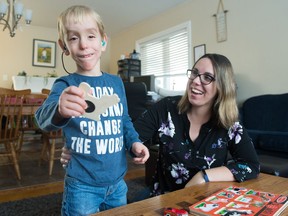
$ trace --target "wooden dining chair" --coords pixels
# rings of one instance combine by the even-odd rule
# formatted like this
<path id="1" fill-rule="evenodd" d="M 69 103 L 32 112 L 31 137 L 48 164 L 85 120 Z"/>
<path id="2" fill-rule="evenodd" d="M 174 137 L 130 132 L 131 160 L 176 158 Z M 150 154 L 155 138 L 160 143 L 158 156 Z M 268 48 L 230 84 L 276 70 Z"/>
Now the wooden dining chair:
<path id="1" fill-rule="evenodd" d="M 42 160 L 45 160 L 49 162 L 49 175 L 52 175 L 54 163 L 54 161 L 60 159 L 62 150 L 63 145 L 64 147 L 65 140 L 64 142 L 64 137 L 62 133 L 62 132 L 61 128 L 60 130 L 48 132 L 43 132 L 43 146 L 41 152 L 40 165 Z"/>
<path id="2" fill-rule="evenodd" d="M 31 94 L 31 89 L 15 90 L 13 89 L 0 87 L 0 94 L 10 94 L 14 95 L 14 94 L 18 95 L 22 95 L 25 96 Z M 19 141 L 16 147 L 16 151 L 18 156 L 19 156 L 20 152 L 21 141 L 19 139 Z M 20 129 L 19 129 L 21 132 L 22 123 L 26 123 L 22 121 L 24 120 L 22 119 L 21 118 L 20 125 Z M 25 102 L 25 98 L 24 101 L 22 102 Z"/>
<path id="3" fill-rule="evenodd" d="M 43 88 L 41 91 L 42 95 L 43 94 L 49 95 L 50 93 L 50 89 Z"/>
<path id="4" fill-rule="evenodd" d="M 25 113 L 22 113 L 22 122 L 20 130 L 21 131 L 21 135 L 19 145 L 20 146 L 16 149 L 19 156 L 22 150 L 23 144 L 23 143 L 27 144 L 27 145 L 32 143 L 34 144 L 38 144 L 43 142 L 43 135 L 37 124 L 36 124 L 34 115 L 39 106 L 40 107 L 47 97 L 47 95 L 45 94 L 28 94 L 30 95 L 25 95 L 25 98 L 23 106 L 23 111 L 25 108 Z M 36 145 L 33 151 L 32 149 L 33 152 L 37 151 Z"/>
<path id="5" fill-rule="evenodd" d="M 64 147 L 65 140 L 64 142 L 64 138 L 61 128 L 60 130 L 47 132 L 43 131 L 43 144 L 41 152 L 41 155 L 39 163 L 40 165 L 42 160 L 48 160 L 49 164 L 49 175 L 52 175 L 54 163 L 55 160 L 60 159 L 62 150 L 63 145 Z M 48 95 L 50 94 L 50 90 L 48 89 L 42 89 L 42 93 Z"/>
<path id="6" fill-rule="evenodd" d="M 7 159 L 2 164 L 13 164 L 18 179 L 20 180 L 21 178 L 20 170 L 16 150 L 19 140 L 20 134 L 19 130 L 20 128 L 22 113 L 22 108 L 24 100 L 24 94 L 19 92 L 14 92 L 8 93 L 0 90 L 0 125 L 1 123 L 0 132 L 0 157 Z"/>

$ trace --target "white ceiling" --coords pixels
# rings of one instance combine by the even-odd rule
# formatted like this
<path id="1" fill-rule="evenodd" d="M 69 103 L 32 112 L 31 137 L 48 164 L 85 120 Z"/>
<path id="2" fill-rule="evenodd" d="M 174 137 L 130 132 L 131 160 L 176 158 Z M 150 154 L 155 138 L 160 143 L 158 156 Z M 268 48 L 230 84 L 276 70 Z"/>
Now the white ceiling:
<path id="1" fill-rule="evenodd" d="M 38 26 L 48 27 L 52 28 L 56 28 L 58 15 L 64 10 L 70 6 L 78 4 L 86 5 L 91 7 L 95 9 L 95 11 L 99 13 L 103 20 L 108 37 L 142 21 L 149 18 L 168 10 L 173 7 L 186 1 L 192 1 L 190 0 L 22 0 L 25 8 L 33 9 L 33 16 L 31 25 Z"/>

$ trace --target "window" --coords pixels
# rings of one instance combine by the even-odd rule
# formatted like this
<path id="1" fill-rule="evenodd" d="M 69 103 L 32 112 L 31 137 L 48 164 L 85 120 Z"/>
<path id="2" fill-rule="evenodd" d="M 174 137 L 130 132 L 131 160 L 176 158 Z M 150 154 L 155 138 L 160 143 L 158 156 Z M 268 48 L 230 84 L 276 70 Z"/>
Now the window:
<path id="1" fill-rule="evenodd" d="M 136 41 L 136 47 L 137 51 L 141 54 L 141 75 L 155 75 L 155 88 L 164 88 L 170 90 L 184 90 L 186 86 L 182 84 L 187 82 L 186 71 L 189 68 L 191 68 L 191 23 L 187 22 L 167 30 Z"/>

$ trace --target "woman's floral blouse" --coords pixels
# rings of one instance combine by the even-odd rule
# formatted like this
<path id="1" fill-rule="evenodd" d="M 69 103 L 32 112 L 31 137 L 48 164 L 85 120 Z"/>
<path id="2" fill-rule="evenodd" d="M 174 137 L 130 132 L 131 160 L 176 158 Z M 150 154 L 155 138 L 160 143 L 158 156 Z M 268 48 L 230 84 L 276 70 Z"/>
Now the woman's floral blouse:
<path id="1" fill-rule="evenodd" d="M 183 188 L 188 181 L 200 170 L 223 166 L 226 166 L 233 174 L 236 180 L 240 182 L 257 177 L 260 169 L 257 155 L 252 142 L 246 131 L 239 122 L 236 122 L 229 130 L 217 127 L 212 120 L 202 125 L 199 135 L 193 143 L 189 136 L 189 131 L 190 123 L 186 114 L 179 114 L 177 106 L 180 96 L 168 97 L 163 99 L 152 107 L 134 122 L 135 128 L 138 132 L 142 141 L 146 141 L 156 136 L 159 143 L 159 155 L 154 179 L 153 190 L 153 195 L 157 195 L 168 191 L 172 191 Z"/>

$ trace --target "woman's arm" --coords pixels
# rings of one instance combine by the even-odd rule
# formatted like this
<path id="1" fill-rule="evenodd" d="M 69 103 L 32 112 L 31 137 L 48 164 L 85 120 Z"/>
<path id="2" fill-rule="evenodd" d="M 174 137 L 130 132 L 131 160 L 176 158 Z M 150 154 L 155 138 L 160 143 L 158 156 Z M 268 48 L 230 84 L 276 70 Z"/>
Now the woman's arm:
<path id="1" fill-rule="evenodd" d="M 206 175 L 206 180 L 208 179 L 209 182 L 228 181 L 235 181 L 235 179 L 233 175 L 230 170 L 226 167 L 224 166 L 220 166 L 222 167 L 218 167 L 204 170 L 207 176 Z M 201 171 L 199 171 L 185 186 L 185 187 L 189 187 L 194 185 L 201 184 L 206 182 L 204 177 L 204 173 Z"/>
<path id="2" fill-rule="evenodd" d="M 205 183 L 207 180 L 211 182 L 224 181 L 233 181 L 242 182 L 247 180 L 252 179 L 257 177 L 260 171 L 260 167 L 257 154 L 254 148 L 254 146 L 246 130 L 238 122 L 233 125 L 228 132 L 229 140 L 228 148 L 233 160 L 228 161 L 224 166 L 217 167 L 205 170 L 207 177 L 205 182 L 204 173 L 200 171 L 187 183 L 185 187 Z"/>
<path id="3" fill-rule="evenodd" d="M 66 166 L 67 166 L 71 158 L 71 154 L 70 150 L 69 150 L 64 146 L 62 149 L 62 151 L 60 161 L 64 169 Z"/>
<path id="4" fill-rule="evenodd" d="M 157 133 L 160 126 L 161 116 L 161 114 L 166 115 L 167 109 L 167 98 L 163 98 L 163 99 L 154 104 L 146 111 L 133 122 L 134 126 L 139 135 L 140 138 L 142 142 L 145 142 L 154 138 Z"/>
<path id="5" fill-rule="evenodd" d="M 237 182 L 242 182 L 251 179 L 257 178 L 260 172 L 260 165 L 257 154 L 252 141 L 246 129 L 237 121 L 230 129 L 228 132 L 230 138 L 229 145 L 229 150 L 232 157 L 232 160 L 227 163 L 226 167 L 230 170 Z"/>

